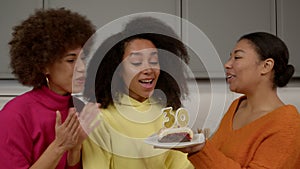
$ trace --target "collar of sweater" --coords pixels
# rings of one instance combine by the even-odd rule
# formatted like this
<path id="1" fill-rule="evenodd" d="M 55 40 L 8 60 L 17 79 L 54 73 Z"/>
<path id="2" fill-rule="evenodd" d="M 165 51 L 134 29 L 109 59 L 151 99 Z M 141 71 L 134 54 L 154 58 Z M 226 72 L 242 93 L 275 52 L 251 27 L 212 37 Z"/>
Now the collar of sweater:
<path id="1" fill-rule="evenodd" d="M 71 95 L 62 96 L 54 92 L 47 87 L 45 86 L 42 87 L 37 89 L 34 89 L 33 92 L 34 96 L 35 94 L 36 101 L 41 103 L 50 109 L 53 109 L 54 111 L 59 110 L 65 110 L 69 108 L 70 107 L 70 103 Z"/>

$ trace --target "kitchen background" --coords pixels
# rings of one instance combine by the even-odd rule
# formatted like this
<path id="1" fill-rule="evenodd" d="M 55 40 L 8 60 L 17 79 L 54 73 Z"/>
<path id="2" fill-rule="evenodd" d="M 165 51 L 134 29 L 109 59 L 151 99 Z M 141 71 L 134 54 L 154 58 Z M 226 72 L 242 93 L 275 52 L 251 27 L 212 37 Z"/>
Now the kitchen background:
<path id="1" fill-rule="evenodd" d="M 264 31 L 272 33 L 278 36 L 284 40 L 288 46 L 290 51 L 290 63 L 296 67 L 295 75 L 287 87 L 278 89 L 278 93 L 286 103 L 294 104 L 300 111 L 300 103 L 299 99 L 300 89 L 300 51 L 299 46 L 300 32 L 300 1 L 296 0 L 228 0 L 224 1 L 220 0 L 133 0 L 26 0 L 26 1 L 14 0 L 0 2 L 0 69 L 0 109 L 10 99 L 30 89 L 30 88 L 22 86 L 16 81 L 10 72 L 9 64 L 8 47 L 7 43 L 11 38 L 12 27 L 24 19 L 36 9 L 41 8 L 64 7 L 80 13 L 87 16 L 99 29 L 110 24 L 117 19 L 121 17 L 136 13 L 142 13 L 146 12 L 150 15 L 156 16 L 154 12 L 164 13 L 161 16 L 173 15 L 181 19 L 168 20 L 167 24 L 171 25 L 182 39 L 188 43 L 193 39 L 194 35 L 191 30 L 195 29 L 205 35 L 213 49 L 218 59 L 218 63 L 214 64 L 208 64 L 210 57 L 200 56 L 194 53 L 196 49 L 190 49 L 191 59 L 189 66 L 196 81 L 196 86 L 191 85 L 191 98 L 200 96 L 199 105 L 200 112 L 210 112 L 211 116 L 207 117 L 207 113 L 198 113 L 192 112 L 193 124 L 193 128 L 203 127 L 204 121 L 207 121 L 205 125 L 211 128 L 216 127 L 220 118 L 233 99 L 240 95 L 229 92 L 224 81 L 224 74 L 222 65 L 227 59 L 237 39 L 242 35 L 250 32 L 259 31 Z M 200 42 L 198 46 L 203 46 Z M 216 110 L 214 107 L 220 107 Z"/>

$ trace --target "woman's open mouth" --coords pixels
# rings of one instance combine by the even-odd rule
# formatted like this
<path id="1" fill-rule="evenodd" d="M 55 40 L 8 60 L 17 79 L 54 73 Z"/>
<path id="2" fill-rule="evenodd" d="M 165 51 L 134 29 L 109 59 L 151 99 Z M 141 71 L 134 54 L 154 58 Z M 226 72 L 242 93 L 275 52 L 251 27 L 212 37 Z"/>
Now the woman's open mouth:
<path id="1" fill-rule="evenodd" d="M 143 80 L 139 80 L 139 81 L 143 87 L 149 89 L 149 88 L 153 88 L 153 83 L 154 79 L 145 79 Z"/>

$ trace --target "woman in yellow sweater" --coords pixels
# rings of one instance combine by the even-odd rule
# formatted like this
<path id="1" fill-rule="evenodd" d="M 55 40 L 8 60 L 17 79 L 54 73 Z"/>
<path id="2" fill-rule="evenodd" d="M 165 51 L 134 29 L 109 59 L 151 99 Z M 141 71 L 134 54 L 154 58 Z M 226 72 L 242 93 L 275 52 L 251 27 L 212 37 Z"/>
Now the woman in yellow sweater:
<path id="1" fill-rule="evenodd" d="M 278 96 L 276 91 L 276 87 L 282 87 L 286 85 L 294 72 L 294 67 L 288 64 L 289 57 L 288 50 L 284 42 L 272 34 L 260 32 L 246 34 L 240 38 L 232 52 L 228 61 L 225 65 L 227 80 L 231 91 L 244 94 L 244 95 L 234 101 L 220 123 L 219 128 L 211 139 L 206 142 L 205 146 L 200 145 L 183 149 L 181 151 L 190 153 L 189 158 L 196 168 L 204 168 L 214 169 L 223 168 L 238 169 L 242 168 L 253 169 L 263 168 L 274 169 L 293 169 L 300 168 L 300 120 L 299 113 L 293 105 L 287 105 L 282 102 Z"/>
<path id="2" fill-rule="evenodd" d="M 186 49 L 184 45 L 178 38 L 172 29 L 156 19 L 144 17 L 146 18 L 138 18 L 128 23 L 125 30 L 112 36 L 102 43 L 88 67 L 86 86 L 84 95 L 91 100 L 101 103 L 101 120 L 100 124 L 83 144 L 82 159 L 84 169 L 103 169 L 107 168 L 120 169 L 126 168 L 131 169 L 185 169 L 194 168 L 187 158 L 187 154 L 178 151 L 170 150 L 163 150 L 155 149 L 151 146 L 144 143 L 144 139 L 159 131 L 162 126 L 164 118 L 161 112 L 162 107 L 171 106 L 175 109 L 181 108 L 181 103 L 180 98 L 187 94 L 187 89 L 185 75 L 183 68 L 183 63 L 187 63 L 188 57 Z"/>

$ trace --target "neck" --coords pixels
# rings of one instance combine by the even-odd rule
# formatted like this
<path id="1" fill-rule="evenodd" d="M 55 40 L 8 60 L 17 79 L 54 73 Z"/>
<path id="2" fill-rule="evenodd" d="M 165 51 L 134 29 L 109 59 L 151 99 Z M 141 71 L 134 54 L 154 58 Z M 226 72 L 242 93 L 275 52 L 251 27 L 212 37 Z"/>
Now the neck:
<path id="1" fill-rule="evenodd" d="M 245 108 L 246 108 L 252 112 L 267 111 L 271 111 L 279 107 L 284 105 L 284 104 L 280 99 L 277 94 L 277 89 L 275 88 L 266 87 L 262 87 L 260 88 L 256 88 L 254 92 L 246 94 L 247 98 L 247 103 Z"/>

